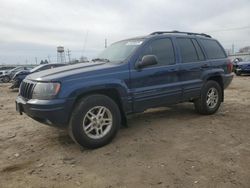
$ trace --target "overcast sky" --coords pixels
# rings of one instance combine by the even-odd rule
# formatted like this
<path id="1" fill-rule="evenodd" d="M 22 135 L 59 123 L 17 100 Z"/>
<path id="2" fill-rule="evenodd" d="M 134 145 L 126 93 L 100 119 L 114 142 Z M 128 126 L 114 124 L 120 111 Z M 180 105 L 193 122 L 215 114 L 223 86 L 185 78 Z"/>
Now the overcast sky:
<path id="1" fill-rule="evenodd" d="M 140 35 L 146 35 L 154 31 L 161 30 L 174 30 L 198 32 L 204 32 L 210 34 L 219 40 L 225 48 L 231 48 L 233 42 L 236 49 L 245 46 L 250 45 L 250 0 L 211 0 L 207 1 L 195 0 L 137 0 L 126 0 L 122 1 L 116 0 L 103 1 L 99 0 L 18 0 L 0 0 L 0 64 L 5 63 L 34 63 L 37 56 L 39 62 L 49 56 L 52 61 L 56 61 L 56 46 L 61 45 L 70 50 L 72 58 L 78 58 L 82 55 L 92 58 L 100 52 L 104 47 L 104 39 L 108 38 L 108 44 L 123 39 Z"/>

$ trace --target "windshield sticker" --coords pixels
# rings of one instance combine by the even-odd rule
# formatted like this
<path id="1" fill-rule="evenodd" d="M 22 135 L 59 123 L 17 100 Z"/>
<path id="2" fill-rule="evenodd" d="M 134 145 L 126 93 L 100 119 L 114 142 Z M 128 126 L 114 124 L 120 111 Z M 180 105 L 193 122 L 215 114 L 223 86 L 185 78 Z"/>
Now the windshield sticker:
<path id="1" fill-rule="evenodd" d="M 130 41 L 125 44 L 129 46 L 141 45 L 143 41 Z"/>

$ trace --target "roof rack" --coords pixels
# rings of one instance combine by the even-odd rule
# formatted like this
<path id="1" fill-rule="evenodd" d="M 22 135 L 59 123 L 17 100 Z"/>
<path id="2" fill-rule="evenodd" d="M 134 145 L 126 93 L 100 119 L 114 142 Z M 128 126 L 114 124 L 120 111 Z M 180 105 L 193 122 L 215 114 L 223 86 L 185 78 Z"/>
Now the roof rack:
<path id="1" fill-rule="evenodd" d="M 191 35 L 196 35 L 197 36 L 198 35 L 210 38 L 213 38 L 209 35 L 204 33 L 197 33 L 187 32 L 173 31 L 157 31 L 150 34 L 151 35 L 156 35 L 170 33 L 184 34 Z"/>

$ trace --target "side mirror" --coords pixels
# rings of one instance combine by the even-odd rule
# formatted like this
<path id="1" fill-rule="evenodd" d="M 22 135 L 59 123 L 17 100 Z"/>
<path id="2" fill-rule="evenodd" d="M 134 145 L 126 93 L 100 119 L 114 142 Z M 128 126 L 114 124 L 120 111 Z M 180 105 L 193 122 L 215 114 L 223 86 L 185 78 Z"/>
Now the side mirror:
<path id="1" fill-rule="evenodd" d="M 142 68 L 154 65 L 158 63 L 157 58 L 155 55 L 145 55 L 144 57 L 143 55 L 142 61 L 137 62 L 136 64 L 136 68 Z"/>

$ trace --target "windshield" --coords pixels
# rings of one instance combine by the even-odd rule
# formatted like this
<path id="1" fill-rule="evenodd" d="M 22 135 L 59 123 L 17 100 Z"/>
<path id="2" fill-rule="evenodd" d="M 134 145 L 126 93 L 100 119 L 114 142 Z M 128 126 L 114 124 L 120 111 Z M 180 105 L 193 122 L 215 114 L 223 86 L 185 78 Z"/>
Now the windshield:
<path id="1" fill-rule="evenodd" d="M 18 71 L 23 69 L 23 67 L 17 67 L 10 70 L 11 71 Z"/>
<path id="2" fill-rule="evenodd" d="M 38 70 L 39 69 L 45 65 L 40 65 L 38 66 L 37 66 L 34 68 L 30 70 L 30 72 L 34 72 Z"/>
<path id="3" fill-rule="evenodd" d="M 138 39 L 134 40 L 128 40 L 117 42 L 111 45 L 107 48 L 95 59 L 92 60 L 94 61 L 104 61 L 118 63 L 123 61 L 132 54 L 132 52 L 136 49 L 143 43 L 143 39 Z"/>

